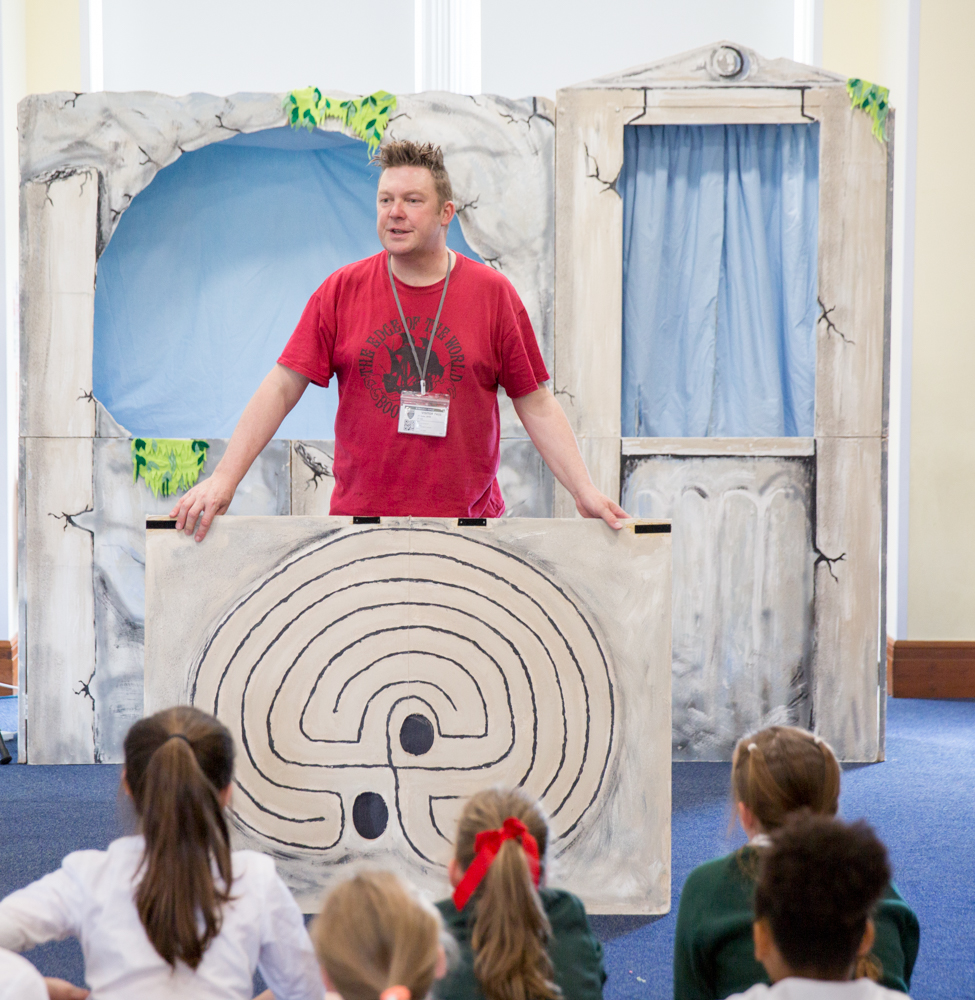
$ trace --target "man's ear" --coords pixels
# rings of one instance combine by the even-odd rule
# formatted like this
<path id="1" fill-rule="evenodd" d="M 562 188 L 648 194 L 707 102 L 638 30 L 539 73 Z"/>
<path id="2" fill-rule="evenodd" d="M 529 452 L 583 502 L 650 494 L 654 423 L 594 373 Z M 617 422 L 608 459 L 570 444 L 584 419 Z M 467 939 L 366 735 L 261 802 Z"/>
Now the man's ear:
<path id="1" fill-rule="evenodd" d="M 437 960 L 434 973 L 434 979 L 437 980 L 443 979 L 447 973 L 447 961 L 446 952 L 443 944 L 439 944 Z"/>
<path id="2" fill-rule="evenodd" d="M 863 936 L 857 952 L 857 957 L 863 957 L 869 954 L 875 942 L 876 935 L 875 926 L 873 920 L 868 918 Z"/>
<path id="3" fill-rule="evenodd" d="M 120 786 L 125 795 L 129 798 L 133 799 L 131 788 L 127 780 L 126 768 L 123 765 L 123 769 L 120 780 Z"/>

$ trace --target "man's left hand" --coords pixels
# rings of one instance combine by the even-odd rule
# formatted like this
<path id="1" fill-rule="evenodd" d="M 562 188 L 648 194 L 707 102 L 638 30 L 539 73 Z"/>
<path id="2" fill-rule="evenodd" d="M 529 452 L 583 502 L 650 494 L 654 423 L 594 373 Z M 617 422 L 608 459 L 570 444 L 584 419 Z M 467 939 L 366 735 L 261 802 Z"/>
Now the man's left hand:
<path id="1" fill-rule="evenodd" d="M 617 530 L 621 529 L 623 525 L 621 520 L 630 517 L 623 509 L 609 497 L 602 493 L 593 485 L 589 484 L 575 496 L 576 507 L 581 516 L 585 518 L 601 518 L 611 527 Z"/>

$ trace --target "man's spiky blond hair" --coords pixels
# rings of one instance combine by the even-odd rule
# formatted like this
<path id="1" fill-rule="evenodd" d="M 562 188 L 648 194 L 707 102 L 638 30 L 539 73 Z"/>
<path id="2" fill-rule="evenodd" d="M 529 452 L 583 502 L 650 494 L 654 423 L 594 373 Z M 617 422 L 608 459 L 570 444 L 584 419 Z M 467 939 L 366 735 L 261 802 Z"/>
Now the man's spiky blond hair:
<path id="1" fill-rule="evenodd" d="M 381 166 L 383 170 L 395 167 L 421 167 L 429 170 L 432 176 L 440 207 L 453 199 L 452 186 L 444 165 L 442 149 L 430 143 L 418 143 L 408 140 L 395 140 L 381 146 L 373 157 L 373 161 Z"/>

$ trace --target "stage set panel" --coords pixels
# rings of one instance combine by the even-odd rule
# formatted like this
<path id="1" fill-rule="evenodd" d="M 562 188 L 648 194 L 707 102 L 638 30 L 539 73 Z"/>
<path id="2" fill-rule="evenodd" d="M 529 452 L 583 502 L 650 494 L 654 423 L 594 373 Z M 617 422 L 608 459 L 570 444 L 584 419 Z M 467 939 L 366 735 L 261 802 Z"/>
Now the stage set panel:
<path id="1" fill-rule="evenodd" d="M 169 512 L 180 488 L 151 489 L 134 464 L 137 442 L 206 447 L 198 478 L 212 474 L 243 405 L 278 356 L 312 291 L 331 269 L 377 251 L 368 144 L 342 120 L 329 117 L 313 130 L 289 127 L 288 95 L 59 94 L 26 97 L 20 104 L 22 224 L 21 259 L 21 444 L 19 558 L 21 697 L 20 760 L 35 763 L 120 763 L 125 731 L 143 712 L 145 516 Z M 458 213 L 449 244 L 505 273 L 525 303 L 548 367 L 553 368 L 554 222 L 554 109 L 549 100 L 439 94 L 399 96 L 383 140 L 438 138 L 451 176 Z M 301 404 L 311 414 L 303 425 L 284 425 L 244 478 L 230 511 L 234 515 L 327 514 L 331 489 L 333 388 L 310 390 Z M 500 481 L 510 516 L 550 517 L 555 483 L 501 391 Z M 199 257 L 217 264 L 190 276 L 177 266 L 207 233 L 221 232 L 225 243 Z M 315 213 L 332 203 L 340 212 L 327 226 Z M 133 292 L 111 301 L 112 282 Z M 134 279 L 146 271 L 156 276 L 147 289 Z M 64 631 L 61 622 L 80 616 L 80 628 Z M 230 299 L 242 314 L 227 312 Z"/>
<path id="2" fill-rule="evenodd" d="M 279 869 L 306 909 L 315 908 L 332 877 L 353 862 L 393 864 L 423 888 L 443 897 L 456 822 L 467 796 L 489 786 L 522 786 L 542 800 L 552 823 L 549 880 L 573 886 L 593 913 L 666 913 L 670 905 L 671 562 L 669 523 L 631 520 L 617 533 L 598 521 L 511 518 L 474 523 L 437 519 L 390 519 L 357 525 L 348 517 L 222 517 L 201 545 L 175 530 L 167 518 L 147 521 L 145 685 L 146 712 L 188 702 L 216 715 L 232 730 L 239 749 L 232 807 L 238 844 L 274 853 Z"/>
<path id="3" fill-rule="evenodd" d="M 885 720 L 885 518 L 893 157 L 893 114 L 856 96 L 860 82 L 725 41 L 566 88 L 557 93 L 555 382 L 596 484 L 639 516 L 674 517 L 674 754 L 681 759 L 727 760 L 736 739 L 771 723 L 811 726 L 846 762 L 883 760 Z M 554 513 L 565 516 L 574 509 L 570 496 L 556 485 Z"/>

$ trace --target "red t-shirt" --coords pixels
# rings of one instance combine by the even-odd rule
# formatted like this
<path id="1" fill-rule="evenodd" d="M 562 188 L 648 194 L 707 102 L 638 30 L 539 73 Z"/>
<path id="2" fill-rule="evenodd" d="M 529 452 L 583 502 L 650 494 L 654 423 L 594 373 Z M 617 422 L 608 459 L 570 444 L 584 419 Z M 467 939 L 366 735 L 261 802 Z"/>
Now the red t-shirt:
<path id="1" fill-rule="evenodd" d="M 385 251 L 335 271 L 312 296 L 278 362 L 325 387 L 334 373 L 338 377 L 339 401 L 335 424 L 334 485 L 330 509 L 332 514 L 378 516 L 499 517 L 505 510 L 497 480 L 500 434 L 497 388 L 501 385 L 512 399 L 529 393 L 549 378 L 524 306 L 509 281 L 495 270 L 457 254 L 427 369 L 426 391 L 451 396 L 446 437 L 440 438 L 398 433 L 399 394 L 402 389 L 419 391 L 419 375 L 401 323 L 387 274 Z M 419 288 L 397 281 L 397 291 L 422 364 L 444 282 Z"/>

